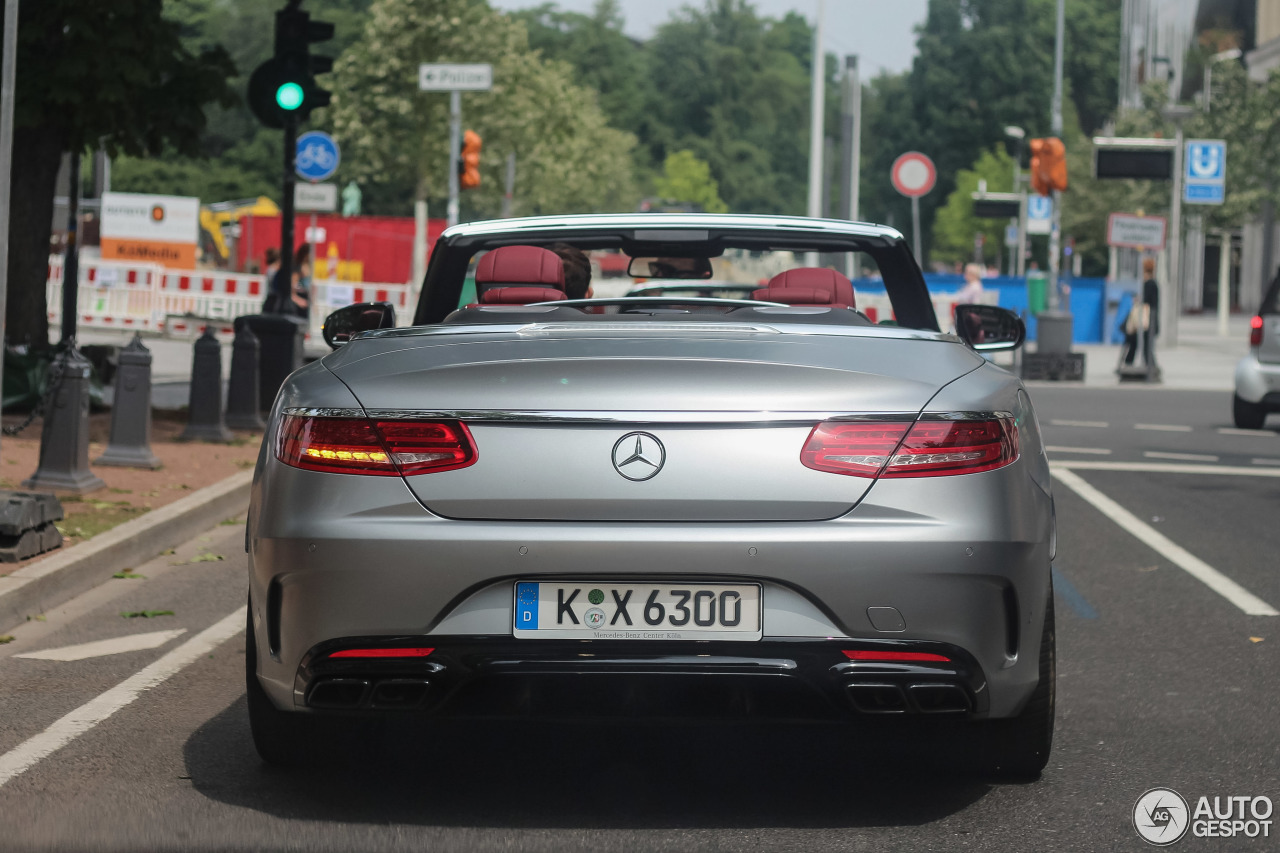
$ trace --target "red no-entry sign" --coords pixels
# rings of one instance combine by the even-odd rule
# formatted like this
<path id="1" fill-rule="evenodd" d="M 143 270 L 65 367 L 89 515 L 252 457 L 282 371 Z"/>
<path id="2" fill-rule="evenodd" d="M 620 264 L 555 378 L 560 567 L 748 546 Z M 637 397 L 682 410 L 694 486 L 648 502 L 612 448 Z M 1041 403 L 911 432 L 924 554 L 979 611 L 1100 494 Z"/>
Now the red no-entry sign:
<path id="1" fill-rule="evenodd" d="M 891 178 L 894 188 L 902 195 L 912 198 L 919 198 L 929 193 L 935 185 L 937 175 L 935 166 L 930 158 L 920 152 L 906 152 L 896 159 L 891 170 Z"/>

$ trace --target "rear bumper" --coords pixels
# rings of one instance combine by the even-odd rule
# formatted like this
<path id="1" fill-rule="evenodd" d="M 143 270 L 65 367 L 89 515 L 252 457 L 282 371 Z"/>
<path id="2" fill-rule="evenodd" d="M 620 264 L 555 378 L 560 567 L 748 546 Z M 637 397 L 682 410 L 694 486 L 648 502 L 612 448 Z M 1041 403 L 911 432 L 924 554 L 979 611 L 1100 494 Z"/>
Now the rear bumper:
<path id="1" fill-rule="evenodd" d="M 645 716 L 649 717 L 744 716 L 839 718 L 855 715 L 987 715 L 990 696 L 981 666 L 963 649 L 937 643 L 769 640 L 753 643 L 720 642 L 674 643 L 660 650 L 647 643 L 526 641 L 480 637 L 436 637 L 350 638 L 325 643 L 306 654 L 296 676 L 295 691 L 303 711 L 376 714 L 410 711 L 449 716 Z M 430 657 L 408 659 L 357 659 L 329 657 L 335 651 L 366 646 L 372 641 L 380 645 L 434 645 Z M 925 651 L 949 659 L 944 662 L 882 662 L 849 660 L 843 649 Z"/>
<path id="2" fill-rule="evenodd" d="M 1235 371 L 1235 395 L 1250 404 L 1261 404 L 1280 409 L 1280 363 L 1265 363 L 1260 361 L 1255 353 L 1251 352 L 1237 363 Z"/>

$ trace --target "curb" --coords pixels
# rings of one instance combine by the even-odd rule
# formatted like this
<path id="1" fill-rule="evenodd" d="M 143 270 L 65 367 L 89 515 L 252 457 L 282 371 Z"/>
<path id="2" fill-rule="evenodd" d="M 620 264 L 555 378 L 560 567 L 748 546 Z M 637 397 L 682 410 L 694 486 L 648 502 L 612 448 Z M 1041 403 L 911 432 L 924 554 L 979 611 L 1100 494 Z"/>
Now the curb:
<path id="1" fill-rule="evenodd" d="M 104 582 L 123 568 L 139 565 L 226 519 L 242 513 L 247 507 L 253 475 L 253 471 L 245 471 L 197 491 L 175 502 L 117 526 L 83 543 L 34 563 L 0 579 L 0 632 L 23 622 L 29 615 L 45 612 Z"/>

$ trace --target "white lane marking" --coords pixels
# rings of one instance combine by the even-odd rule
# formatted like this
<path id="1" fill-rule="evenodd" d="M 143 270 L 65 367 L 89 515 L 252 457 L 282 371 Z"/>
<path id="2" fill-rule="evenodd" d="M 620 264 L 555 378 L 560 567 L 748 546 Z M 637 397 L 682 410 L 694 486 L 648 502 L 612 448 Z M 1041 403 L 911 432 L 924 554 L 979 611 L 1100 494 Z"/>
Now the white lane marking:
<path id="1" fill-rule="evenodd" d="M 1108 455 L 1112 453 L 1112 449 L 1100 448 L 1066 447 L 1062 446 L 1050 446 L 1046 445 L 1045 450 L 1052 453 L 1072 453 L 1085 454 Z"/>
<path id="2" fill-rule="evenodd" d="M 1057 426 L 1097 428 L 1105 428 L 1109 427 L 1109 423 L 1100 421 L 1090 421 L 1070 420 L 1050 419 L 1049 424 Z"/>
<path id="3" fill-rule="evenodd" d="M 130 635 L 64 647 L 48 649 L 12 655 L 16 658 L 50 660 L 66 662 L 156 648 L 176 637 L 186 633 L 186 629 L 171 630 Z"/>
<path id="4" fill-rule="evenodd" d="M 1280 468 L 1234 466 L 1148 462 L 1073 461 L 1053 461 L 1050 467 L 1055 470 L 1100 470 L 1126 472 L 1194 474 L 1238 476 L 1280 477 Z"/>
<path id="5" fill-rule="evenodd" d="M 1250 460 L 1251 464 L 1260 465 L 1273 465 L 1280 466 L 1280 459 L 1272 458 L 1254 458 Z"/>
<path id="6" fill-rule="evenodd" d="M 1218 428 L 1217 433 L 1224 435 L 1238 435 L 1256 437 L 1274 437 L 1278 434 L 1269 430 L 1255 430 L 1232 428 Z"/>
<path id="7" fill-rule="evenodd" d="M 1057 479 L 1128 532 L 1229 601 L 1248 615 L 1277 616 L 1280 612 L 1241 586 L 1140 520 L 1125 508 L 1090 485 L 1074 472 L 1059 468 L 1052 472 Z"/>
<path id="8" fill-rule="evenodd" d="M 1184 425 L 1152 424 L 1135 424 L 1133 429 L 1140 430 L 1178 432 L 1191 432 L 1193 427 Z"/>
<path id="9" fill-rule="evenodd" d="M 1144 451 L 1144 457 L 1151 458 L 1177 460 L 1192 462 L 1215 462 L 1219 461 L 1219 457 L 1215 455 L 1152 451 Z"/>
<path id="10" fill-rule="evenodd" d="M 169 652 L 137 673 L 54 722 L 42 732 L 31 737 L 0 757 L 0 787 L 132 702 L 144 691 L 153 688 L 243 630 L 246 617 L 246 608 L 242 607 Z"/>

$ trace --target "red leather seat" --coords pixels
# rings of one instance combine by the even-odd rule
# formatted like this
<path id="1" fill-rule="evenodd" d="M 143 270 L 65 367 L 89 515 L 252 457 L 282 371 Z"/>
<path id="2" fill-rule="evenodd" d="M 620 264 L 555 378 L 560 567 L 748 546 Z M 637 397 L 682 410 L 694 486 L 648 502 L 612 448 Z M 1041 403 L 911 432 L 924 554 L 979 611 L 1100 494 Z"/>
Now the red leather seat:
<path id="1" fill-rule="evenodd" d="M 831 305 L 856 309 L 853 286 L 850 280 L 840 273 L 828 268 L 799 268 L 786 271 L 772 278 L 764 288 L 754 291 L 752 295 L 755 300 L 778 302 L 793 306 L 806 305 Z"/>
<path id="2" fill-rule="evenodd" d="M 517 245 L 497 248 L 484 255 L 477 266 L 476 285 L 482 304 L 524 304 L 565 299 L 563 265 L 559 256 L 552 251 L 538 247 Z"/>

